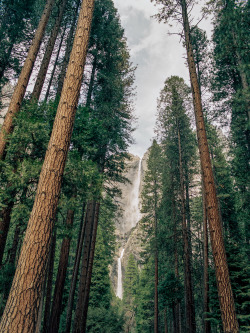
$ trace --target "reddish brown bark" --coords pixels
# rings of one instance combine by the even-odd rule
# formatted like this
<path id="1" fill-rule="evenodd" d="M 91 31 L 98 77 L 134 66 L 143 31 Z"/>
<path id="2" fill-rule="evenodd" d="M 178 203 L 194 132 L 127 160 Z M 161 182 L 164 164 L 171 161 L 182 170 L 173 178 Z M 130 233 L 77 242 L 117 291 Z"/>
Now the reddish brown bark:
<path id="1" fill-rule="evenodd" d="M 190 38 L 190 30 L 187 11 L 186 2 L 185 0 L 181 0 L 182 14 L 186 48 L 193 98 L 197 132 L 198 144 L 200 155 L 202 172 L 204 183 L 206 205 L 207 209 L 211 242 L 216 274 L 217 286 L 224 332 L 229 333 L 239 333 L 239 327 L 236 316 L 234 301 L 227 262 L 219 211 L 215 185 L 211 162 L 209 152 L 202 107 L 201 97 L 195 65 L 192 46 Z"/>
<path id="2" fill-rule="evenodd" d="M 51 57 L 54 47 L 56 40 L 61 24 L 63 17 L 64 10 L 66 6 L 67 0 L 63 0 L 57 5 L 59 6 L 58 15 L 55 20 L 55 23 L 52 29 L 51 33 L 41 65 L 37 77 L 33 91 L 31 98 L 34 99 L 39 100 L 39 99 L 43 86 L 47 72 Z"/>
<path id="3" fill-rule="evenodd" d="M 31 45 L 25 62 L 18 80 L 18 82 L 13 94 L 11 101 L 0 132 L 0 159 L 4 158 L 6 144 L 7 142 L 7 137 L 13 130 L 13 120 L 16 115 L 19 111 L 24 97 L 29 80 L 42 40 L 44 33 L 51 11 L 53 5 L 55 0 L 48 0 L 41 18 L 34 38 Z"/>
<path id="4" fill-rule="evenodd" d="M 53 301 L 51 315 L 50 319 L 49 332 L 50 333 L 58 332 L 59 328 L 60 319 L 63 293 L 67 270 L 71 238 L 70 236 L 66 236 L 63 240 L 61 248 L 60 257 L 57 275 L 55 286 Z M 72 227 L 74 218 L 74 210 L 68 210 L 67 214 L 66 223 L 66 227 L 68 228 Z"/>
<path id="5" fill-rule="evenodd" d="M 44 280 L 53 228 L 53 223 L 55 216 L 61 187 L 61 183 L 72 132 L 77 104 L 78 102 L 87 50 L 94 5 L 94 0 L 84 0 L 79 17 L 73 48 L 71 53 L 70 60 L 51 136 L 40 177 L 34 204 L 31 214 L 12 286 L 2 319 L 0 326 L 0 331 L 7 333 L 23 332 L 24 333 L 33 332 L 37 318 L 43 284 Z"/>

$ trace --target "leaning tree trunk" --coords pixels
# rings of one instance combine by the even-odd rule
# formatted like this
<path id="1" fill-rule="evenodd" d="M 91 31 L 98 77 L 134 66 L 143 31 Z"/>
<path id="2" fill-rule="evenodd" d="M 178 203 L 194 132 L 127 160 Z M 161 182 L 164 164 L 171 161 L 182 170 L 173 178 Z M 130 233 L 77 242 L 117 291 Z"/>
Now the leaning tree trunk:
<path id="1" fill-rule="evenodd" d="M 207 219 L 207 212 L 205 203 L 205 199 L 204 186 L 202 181 L 202 189 L 203 209 L 203 232 L 204 244 L 203 248 L 204 272 L 203 271 L 204 277 L 204 313 L 203 317 L 204 321 L 204 333 L 211 333 L 211 324 L 209 320 L 208 321 L 209 305 L 209 276 L 208 269 L 209 265 L 208 256 L 208 240 Z"/>
<path id="2" fill-rule="evenodd" d="M 94 5 L 94 0 L 84 0 L 81 9 L 67 73 L 64 84 L 51 136 L 40 177 L 35 200 L 28 225 L 11 290 L 0 325 L 0 332 L 11 333 L 23 332 L 24 333 L 33 332 L 37 319 L 48 256 L 53 227 L 53 223 L 56 213 L 61 186 L 62 178 L 68 152 L 80 90 L 86 56 Z"/>
<path id="3" fill-rule="evenodd" d="M 234 333 L 239 332 L 239 327 L 236 315 L 234 301 L 227 262 L 225 249 L 221 224 L 219 214 L 218 202 L 211 162 L 210 158 L 203 114 L 200 90 L 198 82 L 190 36 L 190 30 L 187 11 L 186 2 L 185 0 L 181 0 L 182 13 L 186 47 L 193 99 L 197 130 L 198 144 L 200 155 L 202 172 L 204 183 L 206 205 L 207 209 L 210 233 L 211 242 L 216 274 L 217 286 L 224 332 L 229 333 L 229 332 Z"/>
<path id="4" fill-rule="evenodd" d="M 52 30 L 46 49 L 39 72 L 37 76 L 34 88 L 32 94 L 31 98 L 34 99 L 39 100 L 40 95 L 44 84 L 45 79 L 49 65 L 51 57 L 57 37 L 61 24 L 63 17 L 64 10 L 66 6 L 67 0 L 62 0 L 62 2 L 58 3 L 59 7 L 58 16 L 56 17 L 54 27 L 53 25 Z"/>
<path id="5" fill-rule="evenodd" d="M 51 11 L 53 5 L 55 0 L 47 0 L 47 2 L 38 27 L 34 38 L 31 45 L 25 62 L 18 80 L 18 82 L 13 94 L 10 104 L 1 129 L 0 136 L 0 159 L 4 159 L 6 145 L 7 141 L 7 136 L 12 133 L 13 129 L 13 120 L 16 115 L 19 111 L 24 97 L 29 80 L 40 46 L 44 33 Z"/>
<path id="6" fill-rule="evenodd" d="M 59 328 L 61 311 L 62 305 L 63 292 L 65 283 L 68 264 L 69 253 L 71 240 L 69 235 L 64 238 L 62 243 L 59 263 L 56 281 L 55 285 L 53 302 L 52 307 L 50 319 L 49 332 L 50 333 L 58 332 Z M 74 210 L 68 210 L 67 214 L 66 223 L 66 227 L 71 228 L 73 224 L 74 216 Z"/>
<path id="7" fill-rule="evenodd" d="M 93 232 L 92 236 L 91 243 L 90 251 L 88 268 L 87 275 L 86 285 L 84 294 L 84 298 L 82 314 L 82 325 L 81 329 L 76 333 L 85 333 L 86 331 L 87 318 L 89 299 L 91 283 L 92 273 L 94 258 L 95 249 L 97 232 L 99 216 L 100 207 L 100 203 L 98 201 L 95 206 L 95 214 L 94 219 Z"/>
<path id="8" fill-rule="evenodd" d="M 77 2 L 73 20 L 68 37 L 67 38 L 66 48 L 64 58 L 62 65 L 61 71 L 59 76 L 58 81 L 57 95 L 60 96 L 62 91 L 64 79 L 69 61 L 70 54 L 72 46 L 72 42 L 75 29 L 76 20 L 77 14 L 79 8 L 80 2 L 80 0 L 77 1 Z"/>
<path id="9" fill-rule="evenodd" d="M 85 205 L 86 207 L 85 201 L 83 204 L 81 220 L 80 226 L 80 230 L 77 245 L 76 254 L 73 271 L 70 288 L 68 301 L 67 305 L 66 324 L 65 332 L 63 333 L 70 333 L 71 328 L 72 316 L 73 306 L 76 287 L 78 274 L 79 270 L 81 255 L 82 254 L 83 242 L 85 234 L 85 229 L 86 225 L 87 224 L 83 223 L 84 221 Z"/>
<path id="10" fill-rule="evenodd" d="M 54 76 L 56 70 L 57 64 L 58 66 L 58 61 L 62 46 L 64 38 L 66 31 L 66 23 L 63 31 L 60 37 L 60 41 L 57 52 L 53 67 L 53 69 L 50 75 L 50 79 L 47 88 L 44 100 L 47 102 L 49 96 L 50 90 Z"/>
<path id="11" fill-rule="evenodd" d="M 196 331 L 195 313 L 194 300 L 192 286 L 191 265 L 191 261 L 189 249 L 188 230 L 187 231 L 186 212 L 185 195 L 184 184 L 184 180 L 182 162 L 182 157 L 181 142 L 179 124 L 177 118 L 177 130 L 178 138 L 179 160 L 179 166 L 181 194 L 182 219 L 183 243 L 184 241 L 184 260 L 185 282 L 186 304 L 186 322 L 187 328 L 189 333 L 195 333 Z"/>
<path id="12" fill-rule="evenodd" d="M 43 328 L 43 333 L 48 333 L 49 331 L 49 327 L 50 311 L 51 307 L 52 289 L 53 280 L 54 262 L 55 255 L 56 237 L 56 231 L 55 229 L 52 239 L 50 251 L 48 267 L 48 272 L 46 290 L 46 298 L 44 311 Z"/>
<path id="13" fill-rule="evenodd" d="M 91 246 L 91 242 L 94 228 L 95 214 L 95 202 L 88 202 L 87 209 L 85 221 L 85 232 L 83 252 L 82 259 L 82 265 L 79 285 L 78 296 L 76 307 L 75 315 L 73 332 L 76 333 L 81 332 L 82 324 L 82 315 L 84 304 L 84 298 L 86 289 L 88 269 L 89 265 Z"/>

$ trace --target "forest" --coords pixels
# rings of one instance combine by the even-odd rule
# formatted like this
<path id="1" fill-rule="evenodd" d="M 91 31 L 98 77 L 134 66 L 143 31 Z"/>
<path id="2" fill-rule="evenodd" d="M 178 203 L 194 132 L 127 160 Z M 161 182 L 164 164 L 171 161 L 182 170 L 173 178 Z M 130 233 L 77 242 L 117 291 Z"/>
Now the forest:
<path id="1" fill-rule="evenodd" d="M 117 232 L 117 222 L 121 209 L 122 188 L 130 183 L 126 173 L 131 156 L 130 151 L 138 121 L 135 116 L 136 80 L 137 64 L 132 63 L 128 43 L 119 13 L 112 0 L 0 0 L 0 321 L 0 333 L 221 333 L 250 332 L 250 197 L 249 193 L 250 157 L 250 51 L 250 2 L 246 0 L 205 0 L 201 16 L 212 18 L 212 35 L 211 40 L 193 19 L 196 0 L 151 0 L 158 12 L 152 19 L 171 27 L 179 37 L 185 55 L 182 59 L 189 72 L 189 82 L 176 75 L 166 77 L 157 101 L 155 133 L 144 159 L 145 165 L 142 173 L 140 161 L 138 168 L 138 192 L 134 202 L 140 211 L 135 225 L 137 246 L 123 260 Z M 116 292 L 119 275 L 122 289 Z M 113 280 L 112 267 L 119 272 Z"/>

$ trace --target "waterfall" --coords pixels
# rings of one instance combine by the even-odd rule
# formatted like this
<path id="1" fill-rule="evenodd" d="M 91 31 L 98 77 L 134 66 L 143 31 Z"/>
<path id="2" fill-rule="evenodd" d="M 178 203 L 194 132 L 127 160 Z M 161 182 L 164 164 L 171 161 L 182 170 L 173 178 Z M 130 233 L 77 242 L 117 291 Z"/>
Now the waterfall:
<path id="1" fill-rule="evenodd" d="M 139 221 L 141 216 L 140 211 L 140 201 L 139 199 L 140 191 L 141 169 L 142 159 L 140 159 L 138 165 L 138 171 L 135 179 L 133 183 L 133 187 L 131 193 L 128 207 L 126 213 L 125 212 L 126 217 L 126 221 L 129 221 L 129 230 L 135 227 Z M 117 283 L 117 289 L 116 296 L 122 299 L 123 292 L 122 283 L 122 266 L 121 262 L 123 257 L 124 252 L 124 248 L 123 248 L 120 256 L 118 259 Z"/>
<path id="2" fill-rule="evenodd" d="M 116 295 L 121 299 L 122 299 L 122 292 L 123 294 L 122 285 L 122 270 L 121 261 L 124 253 L 124 249 L 122 249 L 120 257 L 118 259 L 118 276 L 117 291 Z"/>
<path id="3" fill-rule="evenodd" d="M 140 203 L 139 198 L 140 190 L 141 170 L 142 159 L 139 160 L 137 176 L 133 185 L 133 189 L 131 195 L 131 205 L 130 209 L 132 209 L 129 211 L 131 224 L 131 229 L 135 227 L 140 219 Z"/>

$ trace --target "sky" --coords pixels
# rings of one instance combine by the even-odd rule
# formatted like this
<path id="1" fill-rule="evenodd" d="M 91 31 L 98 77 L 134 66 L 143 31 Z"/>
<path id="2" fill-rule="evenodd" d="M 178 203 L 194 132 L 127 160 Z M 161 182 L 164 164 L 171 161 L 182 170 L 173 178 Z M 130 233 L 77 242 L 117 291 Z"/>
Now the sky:
<path id="1" fill-rule="evenodd" d="M 114 0 L 115 6 L 118 10 L 125 33 L 130 51 L 131 59 L 132 63 L 138 67 L 135 73 L 135 81 L 136 91 L 134 115 L 137 117 L 137 127 L 134 133 L 135 144 L 132 145 L 129 150 L 132 154 L 142 157 L 151 144 L 154 134 L 157 106 L 157 99 L 166 79 L 172 75 L 176 75 L 184 78 L 187 83 L 189 83 L 189 76 L 188 71 L 185 65 L 185 51 L 180 40 L 180 36 L 175 34 L 169 35 L 170 28 L 167 24 L 159 23 L 151 16 L 157 13 L 157 8 L 148 0 Z M 211 23 L 205 19 L 199 27 L 206 30 L 209 37 L 211 33 Z M 200 12 L 200 8 L 195 8 L 195 17 L 194 21 L 198 22 L 201 16 Z M 180 27 L 171 27 L 171 32 L 178 32 Z"/>

